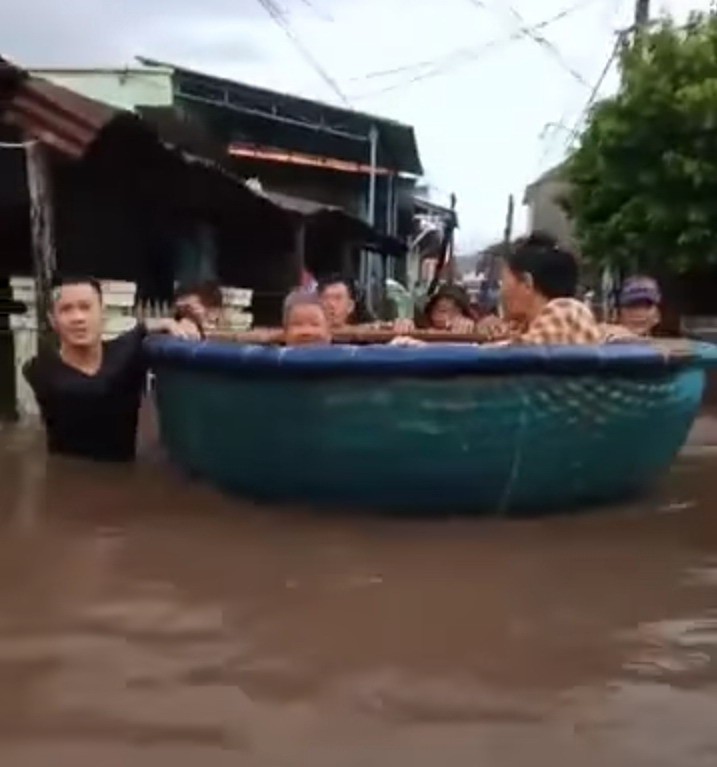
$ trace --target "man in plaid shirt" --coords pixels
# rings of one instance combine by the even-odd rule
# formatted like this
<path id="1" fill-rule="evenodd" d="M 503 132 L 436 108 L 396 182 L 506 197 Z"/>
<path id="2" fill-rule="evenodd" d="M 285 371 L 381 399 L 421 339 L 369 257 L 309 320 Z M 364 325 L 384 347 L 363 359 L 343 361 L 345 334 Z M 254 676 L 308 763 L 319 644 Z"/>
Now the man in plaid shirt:
<path id="1" fill-rule="evenodd" d="M 543 233 L 536 232 L 516 242 L 504 262 L 501 279 L 501 299 L 505 318 L 487 317 L 477 325 L 487 343 L 539 345 L 588 345 L 619 341 L 633 341 L 638 338 L 625 328 L 598 324 L 589 306 L 575 298 L 578 284 L 579 268 L 575 256 L 569 251 L 560 247 L 553 238 Z M 393 341 L 397 345 L 421 345 L 421 343 L 400 337 Z"/>
<path id="2" fill-rule="evenodd" d="M 579 272 L 577 260 L 571 252 L 562 248 L 548 235 L 536 232 L 516 244 L 504 262 L 502 277 L 502 301 L 507 319 L 520 328 L 510 339 L 515 343 L 538 345 L 575 345 L 596 344 L 618 339 L 614 327 L 609 333 L 596 320 L 590 308 L 574 297 L 577 291 Z"/>

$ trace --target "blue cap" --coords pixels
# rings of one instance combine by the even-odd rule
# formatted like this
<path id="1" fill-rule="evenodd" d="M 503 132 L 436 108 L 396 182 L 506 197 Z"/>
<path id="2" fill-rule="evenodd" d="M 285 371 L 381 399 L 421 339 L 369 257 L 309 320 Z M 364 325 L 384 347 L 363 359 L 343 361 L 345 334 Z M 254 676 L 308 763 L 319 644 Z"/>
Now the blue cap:
<path id="1" fill-rule="evenodd" d="M 657 305 L 661 303 L 661 292 L 657 283 L 652 277 L 629 277 L 624 283 L 619 296 L 619 306 L 624 307 L 633 306 L 637 304 L 647 303 Z"/>

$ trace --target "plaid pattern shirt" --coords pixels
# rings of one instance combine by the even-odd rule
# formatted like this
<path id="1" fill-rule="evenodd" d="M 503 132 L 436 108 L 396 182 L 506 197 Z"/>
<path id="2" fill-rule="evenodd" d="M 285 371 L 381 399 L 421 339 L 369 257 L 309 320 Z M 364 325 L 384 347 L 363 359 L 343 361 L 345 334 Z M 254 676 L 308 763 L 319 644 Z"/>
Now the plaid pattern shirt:
<path id="1" fill-rule="evenodd" d="M 526 331 L 517 339 L 519 343 L 535 345 L 575 345 L 598 344 L 604 342 L 605 338 L 602 330 L 589 307 L 579 300 L 572 298 L 557 298 L 548 302 L 542 311 L 530 324 Z"/>

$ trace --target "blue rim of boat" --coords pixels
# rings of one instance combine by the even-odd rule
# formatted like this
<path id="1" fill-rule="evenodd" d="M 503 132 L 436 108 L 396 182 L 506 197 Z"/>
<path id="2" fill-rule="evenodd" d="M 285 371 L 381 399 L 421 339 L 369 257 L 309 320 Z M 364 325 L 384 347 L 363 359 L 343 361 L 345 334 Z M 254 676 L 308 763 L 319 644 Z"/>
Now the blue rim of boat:
<path id="1" fill-rule="evenodd" d="M 254 374 L 287 377 L 314 375 L 327 376 L 388 375 L 434 376 L 519 374 L 580 375 L 653 373 L 679 367 L 712 367 L 717 365 L 717 346 L 702 342 L 686 342 L 677 353 L 656 343 L 614 344 L 590 346 L 538 346 L 474 347 L 455 344 L 431 344 L 420 348 L 379 345 L 359 346 L 339 345 L 297 348 L 251 345 L 214 341 L 193 342 L 164 336 L 155 336 L 145 341 L 151 364 L 222 373 Z"/>

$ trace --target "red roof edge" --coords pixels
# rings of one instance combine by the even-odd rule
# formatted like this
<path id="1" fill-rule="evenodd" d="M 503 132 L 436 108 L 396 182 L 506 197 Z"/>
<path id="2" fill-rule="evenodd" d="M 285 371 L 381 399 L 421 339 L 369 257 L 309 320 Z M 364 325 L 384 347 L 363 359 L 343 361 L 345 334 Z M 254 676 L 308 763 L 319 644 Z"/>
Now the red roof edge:
<path id="1" fill-rule="evenodd" d="M 132 113 L 118 110 L 32 75 L 0 57 L 0 120 L 17 127 L 27 136 L 42 142 L 73 159 L 79 159 L 84 156 L 101 131 L 119 116 L 128 116 Z"/>

